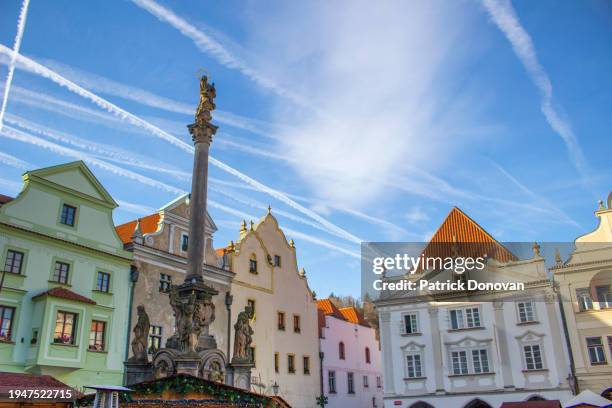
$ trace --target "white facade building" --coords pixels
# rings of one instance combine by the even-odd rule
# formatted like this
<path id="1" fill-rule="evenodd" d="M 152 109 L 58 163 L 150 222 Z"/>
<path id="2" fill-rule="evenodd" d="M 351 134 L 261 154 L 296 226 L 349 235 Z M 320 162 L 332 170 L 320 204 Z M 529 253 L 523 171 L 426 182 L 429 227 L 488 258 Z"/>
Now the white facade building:
<path id="1" fill-rule="evenodd" d="M 366 408 L 382 407 L 383 388 L 381 363 L 379 343 L 376 337 L 375 330 L 368 325 L 353 307 L 337 309 L 329 299 L 318 300 L 321 352 L 323 353 L 322 368 L 324 395 L 328 397 L 328 408 L 335 408 L 353 407 Z"/>
<path id="2" fill-rule="evenodd" d="M 274 384 L 278 385 L 277 394 L 295 408 L 308 408 L 316 406 L 316 397 L 320 395 L 318 322 L 317 305 L 310 290 L 304 270 L 298 271 L 295 245 L 292 240 L 288 242 L 276 219 L 269 211 L 257 224 L 251 223 L 250 228 L 243 222 L 237 243 L 217 251 L 226 267 L 234 273 L 231 290 L 233 296 L 232 313 L 232 323 L 239 312 L 250 304 L 254 309 L 254 317 L 251 323 L 254 333 L 252 345 L 255 363 L 252 373 L 251 390 L 268 395 L 275 394 Z M 232 347 L 234 335 L 232 324 L 231 331 Z"/>
<path id="3" fill-rule="evenodd" d="M 470 293 L 469 297 L 464 294 L 438 292 L 434 297 L 428 292 L 413 291 L 399 292 L 384 296 L 376 302 L 379 315 L 383 359 L 385 407 L 466 407 L 470 408 L 499 407 L 503 402 L 548 399 L 565 401 L 571 397 L 568 380 L 569 366 L 556 297 L 546 274 L 544 259 L 539 256 L 539 247 L 534 247 L 534 258 L 526 260 L 519 260 L 458 208 L 454 208 L 430 242 L 443 243 L 484 243 L 490 256 L 484 273 L 495 274 L 496 280 L 525 282 L 525 290 L 512 298 L 496 298 L 490 293 Z M 419 280 L 423 275 L 416 274 L 412 277 Z"/>

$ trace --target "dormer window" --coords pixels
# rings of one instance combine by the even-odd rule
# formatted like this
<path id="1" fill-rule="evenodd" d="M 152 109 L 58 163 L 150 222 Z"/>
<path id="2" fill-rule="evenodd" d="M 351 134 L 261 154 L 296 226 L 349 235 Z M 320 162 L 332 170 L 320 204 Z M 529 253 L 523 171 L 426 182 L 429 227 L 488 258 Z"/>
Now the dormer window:
<path id="1" fill-rule="evenodd" d="M 73 206 L 67 204 L 63 204 L 62 209 L 62 211 L 60 217 L 60 223 L 66 225 L 71 226 L 71 227 L 75 225 L 76 214 L 77 208 Z"/>
<path id="2" fill-rule="evenodd" d="M 255 254 L 252 254 L 249 260 L 249 272 L 251 273 L 256 274 L 258 273 L 257 266 L 257 259 Z"/>
<path id="3" fill-rule="evenodd" d="M 188 235 L 183 233 L 181 236 L 181 251 L 183 252 L 187 252 L 188 250 L 189 237 Z"/>

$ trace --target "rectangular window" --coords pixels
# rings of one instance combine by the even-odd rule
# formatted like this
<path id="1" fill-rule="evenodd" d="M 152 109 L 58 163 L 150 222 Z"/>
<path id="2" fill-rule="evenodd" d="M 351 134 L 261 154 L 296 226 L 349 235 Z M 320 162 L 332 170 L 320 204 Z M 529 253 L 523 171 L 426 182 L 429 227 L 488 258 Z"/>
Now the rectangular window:
<path id="1" fill-rule="evenodd" d="M 252 313 L 254 319 L 256 315 L 256 301 L 252 299 L 248 299 L 247 301 L 247 305 L 251 308 L 251 311 Z"/>
<path id="2" fill-rule="evenodd" d="M 597 299 L 599 303 L 599 308 L 601 309 L 612 308 L 612 293 L 610 290 L 610 285 L 603 285 L 601 286 L 597 286 L 596 289 Z"/>
<path id="3" fill-rule="evenodd" d="M 347 384 L 348 392 L 349 394 L 353 394 L 355 393 L 354 386 L 354 373 L 350 372 L 348 372 L 347 375 Z"/>
<path id="4" fill-rule="evenodd" d="M 285 313 L 283 312 L 278 312 L 277 315 L 277 324 L 278 330 L 284 331 L 285 329 Z"/>
<path id="5" fill-rule="evenodd" d="M 76 207 L 65 204 L 63 204 L 60 220 L 62 224 L 70 226 L 74 226 L 76 215 Z"/>
<path id="6" fill-rule="evenodd" d="M 162 327 L 160 326 L 150 325 L 149 329 L 148 346 L 148 353 L 153 354 L 159 350 L 161 346 L 162 334 Z"/>
<path id="7" fill-rule="evenodd" d="M 518 302 L 517 306 L 519 315 L 519 323 L 535 322 L 535 316 L 534 303 L 531 301 L 527 301 L 525 302 Z"/>
<path id="8" fill-rule="evenodd" d="M 58 311 L 56 318 L 56 323 L 54 335 L 54 343 L 65 344 L 70 344 L 74 345 L 76 340 L 76 334 L 78 315 L 70 312 Z"/>
<path id="9" fill-rule="evenodd" d="M 472 360 L 475 373 L 488 373 L 489 369 L 488 354 L 486 349 L 481 349 L 477 350 L 472 350 Z"/>
<path id="10" fill-rule="evenodd" d="M 467 355 L 466 351 L 453 351 L 451 354 L 452 371 L 454 375 L 458 375 L 467 374 L 468 372 Z"/>
<path id="11" fill-rule="evenodd" d="M 477 308 L 467 308 L 465 311 L 466 318 L 467 322 L 467 326 L 468 328 L 479 327 L 481 326 L 480 322 L 479 309 Z"/>
<path id="12" fill-rule="evenodd" d="M 22 266 L 23 265 L 24 253 L 18 251 L 12 250 L 8 250 L 5 262 L 4 271 L 7 272 L 17 274 L 21 274 Z"/>
<path id="13" fill-rule="evenodd" d="M 589 288 L 579 288 L 581 289 L 576 289 L 576 295 L 578 300 L 579 308 L 580 311 L 592 310 L 593 308 L 593 302 L 591 297 L 590 290 Z"/>
<path id="14" fill-rule="evenodd" d="M 612 336 L 608 336 L 607 338 L 609 350 L 610 351 L 610 355 L 612 355 Z"/>
<path id="15" fill-rule="evenodd" d="M 290 353 L 287 357 L 288 373 L 292 373 L 291 374 L 295 373 L 295 356 L 291 354 Z"/>
<path id="16" fill-rule="evenodd" d="M 89 342 L 89 350 L 98 351 L 103 351 L 105 348 L 105 334 L 106 322 L 100 321 L 92 320 L 92 323 L 90 331 Z"/>
<path id="17" fill-rule="evenodd" d="M 406 356 L 407 366 L 407 378 L 418 378 L 422 377 L 422 373 L 421 354 L 410 354 Z"/>
<path id="18" fill-rule="evenodd" d="M 308 356 L 303 356 L 303 372 L 305 375 L 309 375 L 310 373 L 310 357 Z"/>
<path id="19" fill-rule="evenodd" d="M 301 331 L 300 320 L 300 316 L 298 315 L 293 315 L 293 324 L 294 332 L 296 333 L 300 333 Z"/>
<path id="20" fill-rule="evenodd" d="M 181 251 L 186 252 L 188 251 L 189 237 L 188 235 L 183 233 L 181 236 Z"/>
<path id="21" fill-rule="evenodd" d="M 55 283 L 56 282 L 63 284 L 67 284 L 68 283 L 68 279 L 70 267 L 71 266 L 67 263 L 58 261 L 55 263 L 55 267 L 52 279 Z"/>
<path id="22" fill-rule="evenodd" d="M 159 290 L 159 292 L 163 292 L 164 293 L 169 291 L 172 283 L 172 278 L 169 274 L 160 273 Z"/>
<path id="23" fill-rule="evenodd" d="M 255 274 L 259 273 L 258 272 L 257 267 L 257 260 L 254 255 L 250 258 L 249 263 L 249 272 Z"/>
<path id="24" fill-rule="evenodd" d="M 363 386 L 364 388 L 368 388 L 369 386 L 369 380 L 367 375 L 364 375 L 363 378 Z"/>
<path id="25" fill-rule="evenodd" d="M 328 374 L 328 392 L 331 393 L 336 393 L 336 375 L 335 371 L 329 371 Z"/>
<path id="26" fill-rule="evenodd" d="M 96 290 L 104 292 L 109 292 L 110 288 L 110 274 L 108 273 L 99 271 L 97 277 L 97 279 Z"/>
<path id="27" fill-rule="evenodd" d="M 523 348 L 525 361 L 525 365 L 527 370 L 539 370 L 544 368 L 540 346 L 538 345 L 524 345 Z"/>
<path id="28" fill-rule="evenodd" d="M 592 365 L 599 365 L 606 364 L 606 360 L 604 350 L 602 339 L 601 337 L 591 337 L 586 339 L 587 347 L 590 360 Z"/>
<path id="29" fill-rule="evenodd" d="M 274 266 L 279 267 L 281 266 L 281 257 L 278 255 L 274 255 Z"/>
<path id="30" fill-rule="evenodd" d="M 274 365 L 275 373 L 279 373 L 279 353 L 274 353 Z"/>
<path id="31" fill-rule="evenodd" d="M 465 327 L 464 323 L 463 310 L 459 309 L 455 309 L 457 310 L 451 310 L 450 313 L 451 321 L 451 325 L 452 329 L 461 329 Z"/>
<path id="32" fill-rule="evenodd" d="M 410 313 L 412 314 L 407 314 L 403 316 L 404 318 L 404 323 L 403 327 L 404 331 L 404 334 L 412 334 L 417 333 L 419 332 L 418 325 L 418 317 L 416 313 Z"/>
<path id="33" fill-rule="evenodd" d="M 13 307 L 4 306 L 0 306 L 0 341 L 11 341 L 13 324 L 16 309 Z"/>
<path id="34" fill-rule="evenodd" d="M 380 376 L 377 376 L 376 378 L 377 388 L 382 388 L 382 380 Z"/>
<path id="35" fill-rule="evenodd" d="M 480 315 L 478 307 L 470 307 L 468 308 L 460 309 L 456 309 L 450 310 L 451 328 L 455 330 L 467 328 L 472 328 L 481 327 Z"/>

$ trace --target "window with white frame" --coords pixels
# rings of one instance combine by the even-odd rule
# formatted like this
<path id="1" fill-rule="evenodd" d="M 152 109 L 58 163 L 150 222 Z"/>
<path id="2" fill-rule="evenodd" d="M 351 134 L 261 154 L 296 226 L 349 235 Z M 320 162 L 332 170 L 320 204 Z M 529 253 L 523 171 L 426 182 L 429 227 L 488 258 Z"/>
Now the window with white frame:
<path id="1" fill-rule="evenodd" d="M 523 350 L 525 365 L 525 370 L 539 370 L 544 369 L 544 363 L 543 363 L 541 347 L 539 344 L 531 344 L 523 346 Z"/>
<path id="2" fill-rule="evenodd" d="M 423 376 L 422 368 L 421 353 L 410 353 L 406 355 L 406 370 L 407 378 L 419 378 Z"/>
<path id="3" fill-rule="evenodd" d="M 522 323 L 535 322 L 536 320 L 535 310 L 535 306 L 533 301 L 522 301 L 517 303 L 518 313 L 519 322 Z"/>
<path id="4" fill-rule="evenodd" d="M 467 352 L 463 350 L 459 351 L 455 351 L 451 352 L 451 362 L 452 374 L 457 375 L 468 374 Z"/>
<path id="5" fill-rule="evenodd" d="M 472 352 L 472 360 L 474 371 L 474 373 L 486 373 L 490 372 L 489 368 L 488 355 L 487 349 L 473 349 Z"/>
<path id="6" fill-rule="evenodd" d="M 606 364 L 606 360 L 603 343 L 601 337 L 590 337 L 586 338 L 587 348 L 589 356 L 590 361 L 592 365 L 601 365 Z"/>
<path id="7" fill-rule="evenodd" d="M 418 314 L 416 313 L 408 313 L 410 314 L 405 314 L 403 317 L 403 329 L 402 333 L 405 334 L 412 334 L 417 333 L 419 332 L 418 323 Z"/>
<path id="8" fill-rule="evenodd" d="M 481 327 L 480 313 L 480 309 L 477 307 L 466 307 L 468 308 L 452 309 L 450 311 L 450 318 L 451 328 L 454 330 L 469 328 Z"/>
<path id="9" fill-rule="evenodd" d="M 576 289 L 576 295 L 578 300 L 579 310 L 581 311 L 592 310 L 593 308 L 593 302 L 591 297 L 590 290 L 589 288 L 578 288 L 580 289 Z"/>
<path id="10" fill-rule="evenodd" d="M 364 375 L 363 378 L 363 387 L 365 388 L 369 388 L 369 379 L 367 375 Z"/>
<path id="11" fill-rule="evenodd" d="M 329 371 L 328 374 L 328 392 L 331 393 L 336 393 L 336 375 L 335 371 Z"/>
<path id="12" fill-rule="evenodd" d="M 382 378 L 379 376 L 376 377 L 377 388 L 382 388 Z"/>

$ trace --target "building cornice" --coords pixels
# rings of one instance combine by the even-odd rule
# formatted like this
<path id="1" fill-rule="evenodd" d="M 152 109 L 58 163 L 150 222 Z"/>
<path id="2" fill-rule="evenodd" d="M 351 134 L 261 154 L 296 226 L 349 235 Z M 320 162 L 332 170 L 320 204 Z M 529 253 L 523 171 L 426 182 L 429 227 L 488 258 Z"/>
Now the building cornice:
<path id="1" fill-rule="evenodd" d="M 52 236 L 25 228 L 12 224 L 0 221 L 0 228 L 3 227 L 8 228 L 27 235 L 32 235 L 44 241 L 46 240 L 59 245 L 66 245 L 89 252 L 93 252 L 104 257 L 111 257 L 127 262 L 132 262 L 132 254 L 122 249 L 120 251 L 125 253 L 126 255 L 104 251 L 104 250 L 57 237 Z"/>

